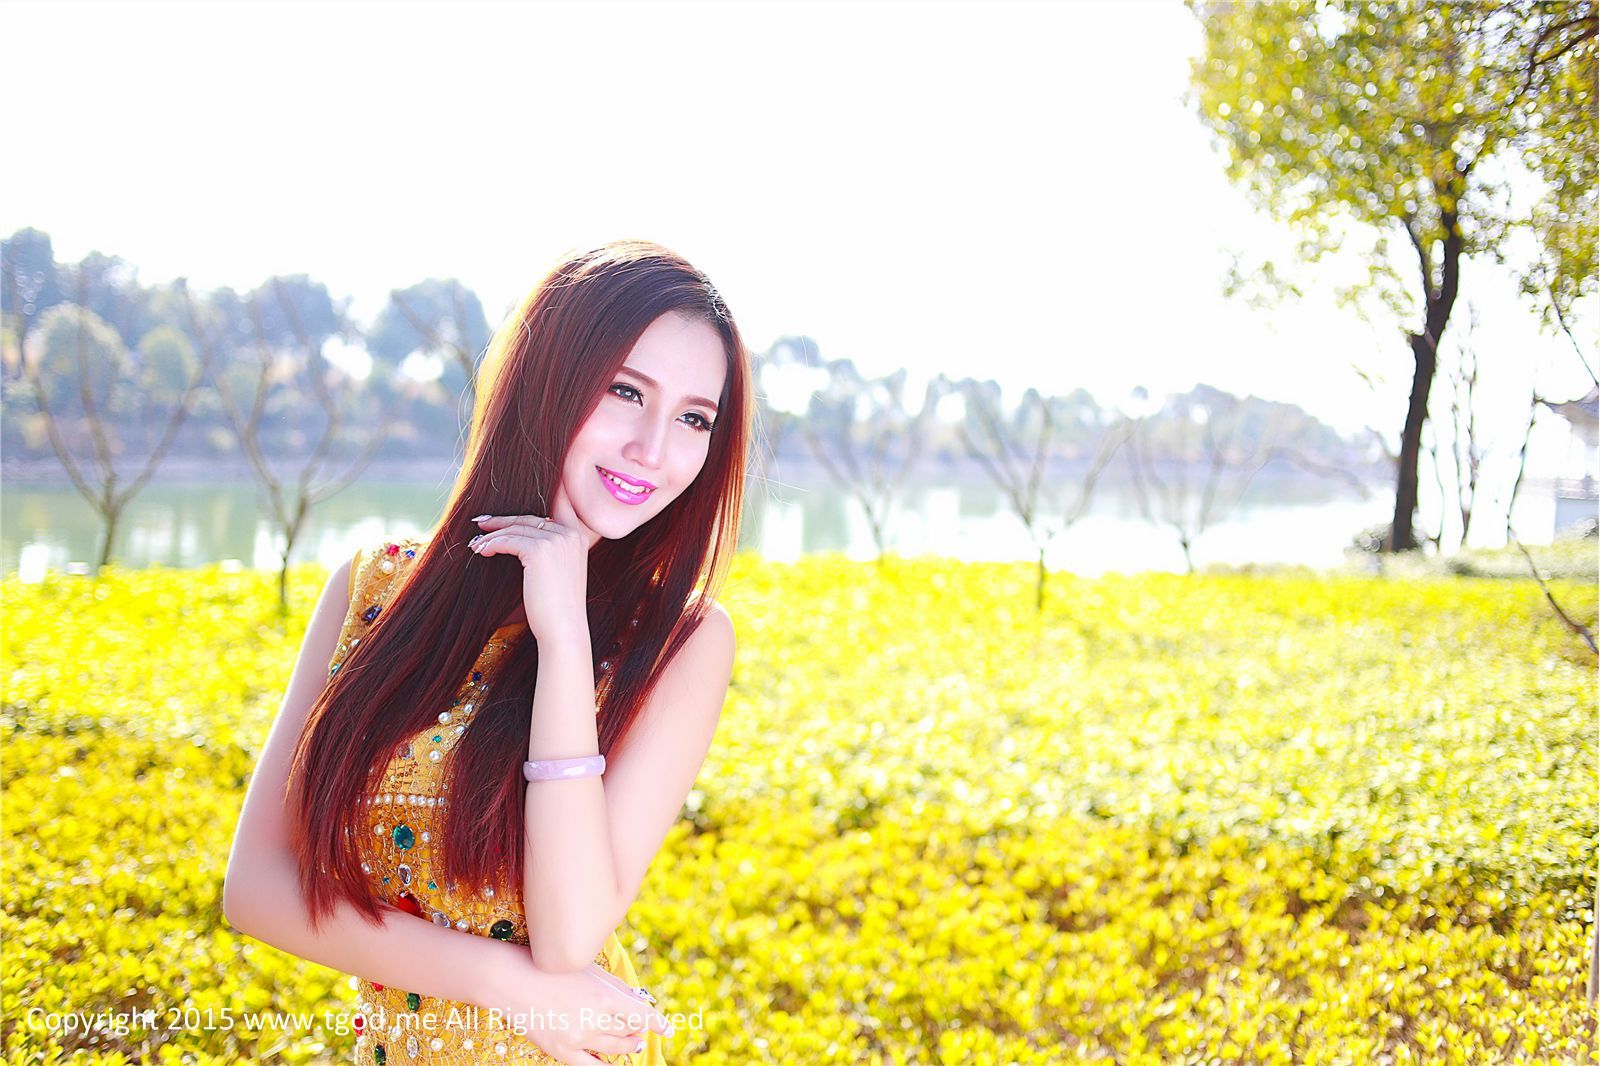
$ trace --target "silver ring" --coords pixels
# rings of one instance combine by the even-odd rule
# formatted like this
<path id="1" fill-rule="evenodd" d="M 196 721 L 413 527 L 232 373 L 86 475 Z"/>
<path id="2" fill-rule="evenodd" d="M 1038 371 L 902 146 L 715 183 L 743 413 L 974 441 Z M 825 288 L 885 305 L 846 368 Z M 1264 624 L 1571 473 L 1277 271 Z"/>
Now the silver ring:
<path id="1" fill-rule="evenodd" d="M 634 991 L 647 1002 L 653 1006 L 656 1002 L 655 997 L 648 992 L 643 986 L 635 986 Z"/>

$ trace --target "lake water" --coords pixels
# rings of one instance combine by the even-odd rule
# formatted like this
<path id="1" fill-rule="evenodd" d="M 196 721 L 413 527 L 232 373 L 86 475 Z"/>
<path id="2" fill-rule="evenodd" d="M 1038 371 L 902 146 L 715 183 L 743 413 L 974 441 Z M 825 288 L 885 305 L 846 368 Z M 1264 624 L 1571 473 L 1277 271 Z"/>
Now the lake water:
<path id="1" fill-rule="evenodd" d="M 1262 475 L 1229 513 L 1194 544 L 1195 564 L 1265 562 L 1336 566 L 1356 532 L 1390 519 L 1392 487 L 1374 483 L 1363 500 L 1351 486 L 1313 478 L 1267 478 Z M 157 480 L 148 485 L 124 512 L 114 557 L 120 565 L 189 567 L 226 559 L 253 568 L 276 568 L 274 534 L 264 519 L 263 494 L 250 481 L 192 482 Z M 904 492 L 888 523 L 890 550 L 903 555 L 931 554 L 973 560 L 1032 560 L 1037 552 L 999 490 L 981 476 L 954 474 L 937 483 L 928 476 Z M 875 556 L 870 528 L 860 508 L 817 467 L 793 464 L 762 482 L 752 478 L 740 546 L 777 560 L 792 560 L 805 553 L 836 551 L 861 560 Z M 434 480 L 361 479 L 313 511 L 292 558 L 332 567 L 370 540 L 422 532 L 432 524 L 454 479 L 447 473 Z M 1183 555 L 1174 531 L 1144 519 L 1131 483 L 1105 479 L 1098 484 L 1091 509 L 1047 545 L 1047 566 L 1091 576 L 1109 571 L 1185 570 Z M 94 560 L 101 528 L 92 510 L 69 485 L 7 484 L 0 516 L 0 559 L 7 575 L 34 581 L 45 570 L 79 569 Z"/>

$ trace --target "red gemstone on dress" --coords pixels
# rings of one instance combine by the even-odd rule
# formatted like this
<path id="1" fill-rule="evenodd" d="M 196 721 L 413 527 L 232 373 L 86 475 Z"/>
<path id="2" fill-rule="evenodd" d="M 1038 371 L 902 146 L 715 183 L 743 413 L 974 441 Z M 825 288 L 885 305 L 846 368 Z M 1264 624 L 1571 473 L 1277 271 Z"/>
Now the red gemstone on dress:
<path id="1" fill-rule="evenodd" d="M 399 895 L 396 904 L 398 908 L 420 918 L 424 917 L 422 909 L 416 899 L 408 892 L 403 891 Z"/>
<path id="2" fill-rule="evenodd" d="M 380 984 L 373 983 L 373 987 L 375 991 L 382 991 L 386 987 Z"/>
<path id="3" fill-rule="evenodd" d="M 364 1029 L 364 1018 L 359 1014 L 353 1016 L 352 1023 L 352 1027 L 356 1033 L 361 1033 Z"/>
<path id="4" fill-rule="evenodd" d="M 386 552 L 389 555 L 394 555 L 398 553 L 399 549 L 398 544 L 392 544 L 387 545 Z"/>

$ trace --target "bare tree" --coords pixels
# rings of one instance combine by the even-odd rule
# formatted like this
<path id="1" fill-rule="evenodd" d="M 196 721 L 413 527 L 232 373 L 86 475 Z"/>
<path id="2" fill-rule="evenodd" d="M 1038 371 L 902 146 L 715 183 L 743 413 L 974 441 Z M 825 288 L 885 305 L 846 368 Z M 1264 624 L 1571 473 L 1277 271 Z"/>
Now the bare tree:
<path id="1" fill-rule="evenodd" d="M 936 383 L 930 382 L 920 408 L 914 412 L 905 404 L 904 392 L 907 374 L 903 368 L 884 378 L 863 381 L 853 376 L 846 381 L 837 364 L 826 394 L 815 397 L 801 429 L 813 453 L 840 487 L 859 503 L 866 516 L 880 564 L 886 549 L 886 524 L 895 501 L 922 451 L 938 397 Z"/>
<path id="2" fill-rule="evenodd" d="M 1170 526 L 1180 541 L 1188 572 L 1194 573 L 1192 550 L 1195 541 L 1239 502 L 1253 477 L 1272 459 L 1285 412 L 1274 407 L 1266 432 L 1254 436 L 1243 434 L 1245 405 L 1234 398 L 1217 394 L 1207 402 L 1188 397 L 1168 406 L 1173 416 L 1156 422 L 1143 418 L 1136 420 L 1129 436 L 1133 485 L 1140 508 L 1147 521 Z M 1163 450 L 1171 470 L 1170 483 L 1159 474 L 1160 458 L 1146 462 L 1141 455 L 1140 436 L 1153 437 L 1152 426 L 1167 438 Z M 1191 467 L 1204 464 L 1203 484 L 1191 485 Z M 1154 514 L 1144 486 L 1148 480 L 1160 514 Z"/>
<path id="3" fill-rule="evenodd" d="M 1126 438 L 1133 424 L 1123 419 L 1104 432 L 1072 506 L 1062 506 L 1063 479 L 1046 476 L 1059 423 L 1048 399 L 1031 387 L 1008 418 L 1003 411 L 998 388 L 993 382 L 981 383 L 967 379 L 958 389 L 966 410 L 959 432 L 965 451 L 982 466 L 1024 526 L 1037 555 L 1036 610 L 1042 611 L 1048 572 L 1044 561 L 1049 543 L 1076 522 L 1086 511 L 1096 482 L 1115 451 Z"/>
<path id="4" fill-rule="evenodd" d="M 267 305 L 259 290 L 248 297 L 245 307 L 259 367 L 247 411 L 237 394 L 243 376 L 214 375 L 222 407 L 258 482 L 266 491 L 275 532 L 280 533 L 279 608 L 286 615 L 288 561 L 313 507 L 347 487 L 370 462 L 387 434 L 387 425 L 380 425 L 342 473 L 323 472 L 335 444 L 339 442 L 354 389 L 346 376 L 328 365 L 321 351 L 328 324 L 318 323 L 324 338 L 314 338 L 295 303 L 327 303 L 320 286 L 291 293 L 282 278 L 271 281 L 277 312 Z M 274 469 L 263 433 L 263 419 L 272 387 L 303 380 L 325 416 L 321 431 L 291 484 Z M 219 342 L 185 287 L 184 294 L 191 331 L 210 362 Z M 285 331 L 293 343 L 285 346 Z M 328 306 L 316 308 L 326 316 Z"/>
<path id="5" fill-rule="evenodd" d="M 57 305 L 43 317 L 32 359 L 23 354 L 22 369 L 40 410 L 51 446 L 75 487 L 102 520 L 103 533 L 95 569 L 109 562 L 124 509 L 146 484 L 168 453 L 200 390 L 209 366 L 209 357 L 197 361 L 188 345 L 171 329 L 154 330 L 141 339 L 141 351 L 130 354 L 119 333 L 88 309 L 89 279 L 86 270 L 77 269 L 74 280 L 78 303 Z M 145 451 L 142 468 L 123 488 L 116 461 L 130 455 L 130 437 L 136 435 L 155 442 Z M 58 394 L 75 385 L 80 409 L 68 425 Z M 94 471 L 86 470 L 76 454 L 80 437 L 87 437 L 92 450 Z"/>
<path id="6" fill-rule="evenodd" d="M 1431 534 L 1421 534 L 1420 538 L 1433 544 L 1436 552 L 1443 552 L 1442 539 L 1446 527 L 1445 512 L 1450 509 L 1452 499 L 1461 524 L 1460 545 L 1465 547 L 1471 524 L 1480 482 L 1482 465 L 1488 450 L 1480 439 L 1476 415 L 1476 396 L 1479 373 L 1479 361 L 1472 338 L 1479 321 L 1477 307 L 1468 302 L 1468 322 L 1455 346 L 1458 353 L 1457 362 L 1444 368 L 1448 387 L 1451 485 L 1446 485 L 1436 420 L 1430 418 L 1425 427 L 1429 432 L 1425 450 L 1432 468 L 1441 505 L 1438 530 Z"/>

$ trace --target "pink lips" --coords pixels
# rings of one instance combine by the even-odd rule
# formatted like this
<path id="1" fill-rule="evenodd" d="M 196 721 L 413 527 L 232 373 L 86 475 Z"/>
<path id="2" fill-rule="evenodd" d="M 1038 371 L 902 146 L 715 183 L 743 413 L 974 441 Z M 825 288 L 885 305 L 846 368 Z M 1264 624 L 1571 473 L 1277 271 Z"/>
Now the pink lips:
<path id="1" fill-rule="evenodd" d="M 638 504 L 646 501 L 649 497 L 650 492 L 657 487 L 645 481 L 635 481 L 621 474 L 596 466 L 597 470 L 600 474 L 602 482 L 614 497 L 622 502 L 630 504 Z M 624 489 L 609 478 L 607 474 L 620 477 L 632 484 L 641 484 L 647 486 L 647 491 L 643 493 L 633 493 Z"/>

